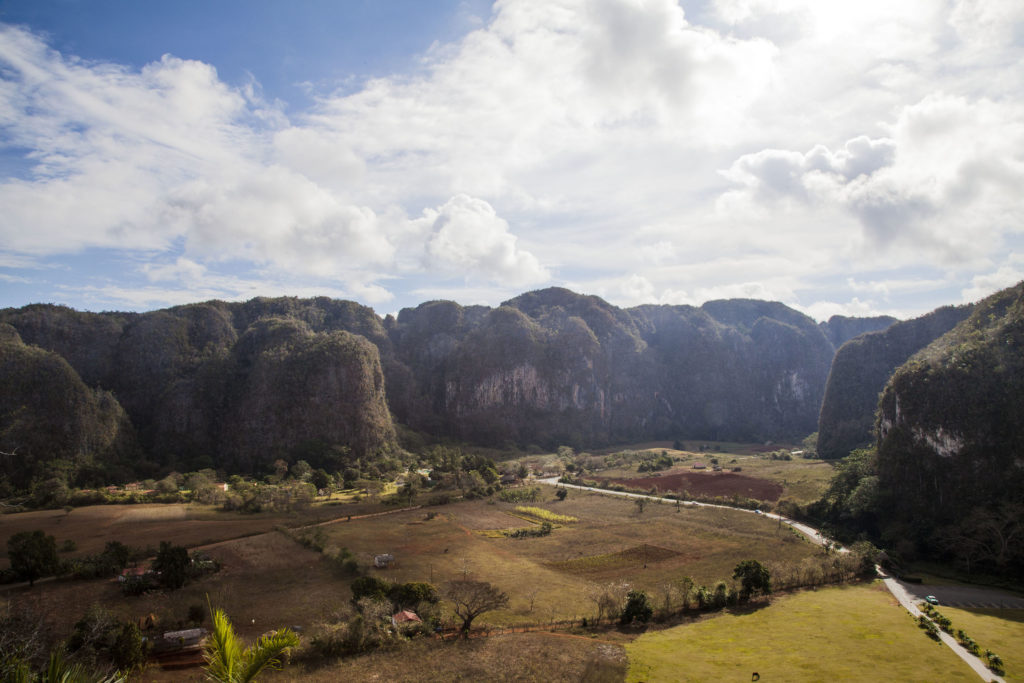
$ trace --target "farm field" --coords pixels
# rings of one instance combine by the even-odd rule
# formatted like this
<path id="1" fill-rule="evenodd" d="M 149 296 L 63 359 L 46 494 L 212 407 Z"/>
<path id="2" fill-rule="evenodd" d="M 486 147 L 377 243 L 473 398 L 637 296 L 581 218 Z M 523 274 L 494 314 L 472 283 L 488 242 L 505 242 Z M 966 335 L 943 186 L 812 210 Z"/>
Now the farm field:
<path id="1" fill-rule="evenodd" d="M 757 452 L 757 446 L 746 444 L 730 444 L 727 451 L 712 451 L 698 452 L 656 447 L 644 449 L 635 446 L 631 449 L 659 455 L 663 450 L 678 463 L 672 469 L 654 473 L 638 472 L 633 467 L 602 470 L 589 474 L 588 478 L 610 479 L 628 486 L 645 489 L 655 488 L 664 493 L 686 491 L 694 495 L 728 497 L 734 494 L 745 497 L 774 501 L 787 497 L 800 505 L 818 500 L 826 489 L 834 472 L 831 462 L 815 459 L 773 460 Z M 725 472 L 710 471 L 710 458 L 717 458 Z M 707 470 L 694 471 L 693 464 L 698 462 L 708 466 Z M 734 467 L 743 468 L 740 473 L 729 472 Z"/>
<path id="2" fill-rule="evenodd" d="M 1004 677 L 1006 681 L 1024 681 L 1024 609 L 963 609 L 940 605 L 937 610 L 952 621 L 954 630 L 962 629 L 979 644 L 983 653 L 986 648 L 998 654 L 1003 660 L 1006 673 Z"/>
<path id="3" fill-rule="evenodd" d="M 16 533 L 39 529 L 56 538 L 58 545 L 67 540 L 73 540 L 77 546 L 74 552 L 62 554 L 62 557 L 73 558 L 102 551 L 108 541 L 118 541 L 136 547 L 156 547 L 160 540 L 193 547 L 268 531 L 279 525 L 291 527 L 315 523 L 343 516 L 363 514 L 381 509 L 379 505 L 367 503 L 343 504 L 320 502 L 303 511 L 290 513 L 268 512 L 249 514 L 222 511 L 216 506 L 192 504 L 157 504 L 99 505 L 76 508 L 67 513 L 63 510 L 40 510 L 0 516 L 3 540 Z M 0 569 L 10 565 L 4 552 L 0 558 Z"/>
<path id="4" fill-rule="evenodd" d="M 328 563 L 318 553 L 304 548 L 281 533 L 273 532 L 227 542 L 211 549 L 207 553 L 222 564 L 222 570 L 171 592 L 158 591 L 135 597 L 124 597 L 115 579 L 65 580 L 41 583 L 32 589 L 20 589 L 8 592 L 5 598 L 49 615 L 51 625 L 56 633 L 69 633 L 75 622 L 93 605 L 100 605 L 122 620 L 137 620 L 150 614 L 156 615 L 162 629 L 171 630 L 184 626 L 190 605 L 207 605 L 207 595 L 212 605 L 225 609 L 242 637 L 253 639 L 270 629 L 286 626 L 301 626 L 306 628 L 332 611 L 344 608 L 350 595 L 345 581 L 336 577 Z"/>
<path id="5" fill-rule="evenodd" d="M 737 511 L 649 504 L 641 514 L 631 501 L 612 496 L 572 491 L 566 500 L 530 504 L 580 521 L 557 526 L 548 537 L 511 539 L 489 531 L 529 526 L 510 503 L 474 501 L 327 526 L 328 549 L 347 547 L 365 566 L 375 554 L 390 553 L 397 559 L 392 568 L 374 573 L 399 582 L 426 581 L 437 584 L 464 576 L 491 582 L 510 594 L 509 609 L 484 615 L 483 621 L 496 625 L 592 617 L 597 609 L 591 598 L 597 588 L 611 582 L 624 582 L 655 594 L 663 583 L 689 575 L 705 585 L 730 577 L 735 565 L 744 558 L 796 563 L 821 551 L 770 520 Z M 550 498 L 553 490 L 545 488 L 542 493 Z"/>
<path id="6" fill-rule="evenodd" d="M 625 647 L 630 661 L 627 681 L 750 680 L 754 671 L 765 681 L 878 680 L 923 681 L 977 681 L 977 675 L 948 648 L 930 640 L 880 583 L 823 589 L 779 597 L 767 606 L 749 613 L 727 613 L 663 631 L 645 634 Z"/>

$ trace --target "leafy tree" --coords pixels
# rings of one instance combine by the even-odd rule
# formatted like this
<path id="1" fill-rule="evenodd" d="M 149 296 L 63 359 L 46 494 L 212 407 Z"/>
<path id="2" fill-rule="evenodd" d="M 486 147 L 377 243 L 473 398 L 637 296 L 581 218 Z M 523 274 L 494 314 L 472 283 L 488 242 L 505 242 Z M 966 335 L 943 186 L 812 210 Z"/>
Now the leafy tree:
<path id="1" fill-rule="evenodd" d="M 291 468 L 290 474 L 295 479 L 299 481 L 305 481 L 313 471 L 309 463 L 304 460 L 298 460 Z"/>
<path id="2" fill-rule="evenodd" d="M 563 488 L 558 488 L 556 491 L 556 496 L 558 500 L 562 501 L 566 498 L 567 494 L 567 489 Z"/>
<path id="3" fill-rule="evenodd" d="M 644 591 L 636 590 L 631 590 L 627 595 L 627 601 L 620 617 L 620 624 L 630 624 L 636 621 L 643 623 L 649 622 L 654 612 L 649 602 L 648 597 Z"/>
<path id="4" fill-rule="evenodd" d="M 505 607 L 509 601 L 509 596 L 487 582 L 463 579 L 449 582 L 444 586 L 444 597 L 451 601 L 456 615 L 463 620 L 461 631 L 468 636 L 473 620 L 484 613 Z"/>
<path id="5" fill-rule="evenodd" d="M 759 593 L 766 595 L 771 594 L 771 582 L 769 570 L 756 560 L 745 560 L 736 565 L 732 578 L 741 581 L 741 591 L 740 595 L 743 600 L 747 600 L 753 595 Z"/>
<path id="6" fill-rule="evenodd" d="M 352 599 L 353 605 L 363 598 L 387 598 L 392 586 L 392 584 L 372 576 L 365 576 L 355 579 L 351 585 Z"/>
<path id="7" fill-rule="evenodd" d="M 332 481 L 331 477 L 324 469 L 320 468 L 313 471 L 311 475 L 310 480 L 318 490 L 328 489 L 330 486 Z"/>
<path id="8" fill-rule="evenodd" d="M 185 585 L 189 577 L 190 560 L 187 549 L 182 546 L 176 546 L 166 541 L 161 541 L 158 553 L 153 563 L 153 568 L 159 575 L 159 581 L 164 587 L 172 590 L 180 588 Z"/>
<path id="9" fill-rule="evenodd" d="M 422 603 L 435 604 L 440 600 L 436 589 L 432 584 L 425 582 L 409 582 L 407 583 L 394 585 L 387 595 L 396 609 L 415 608 Z"/>
<path id="10" fill-rule="evenodd" d="M 251 647 L 245 649 L 224 611 L 219 609 L 211 610 L 213 627 L 204 649 L 204 657 L 207 663 L 205 670 L 209 678 L 220 683 L 241 683 L 254 680 L 258 674 L 267 668 L 277 669 L 281 668 L 281 658 L 287 650 L 299 646 L 299 637 L 289 629 L 282 629 L 263 636 Z"/>
<path id="11" fill-rule="evenodd" d="M 641 497 L 634 498 L 634 504 L 637 510 L 638 514 L 642 514 L 647 503 L 646 499 Z"/>
<path id="12" fill-rule="evenodd" d="M 59 566 L 55 537 L 46 534 L 41 530 L 18 532 L 7 540 L 7 550 L 11 568 L 18 577 L 29 582 L 30 588 L 36 579 L 55 573 Z"/>
<path id="13" fill-rule="evenodd" d="M 137 625 L 132 622 L 125 622 L 121 627 L 113 644 L 111 651 L 115 664 L 120 671 L 129 671 L 144 664 L 146 657 L 142 635 Z"/>

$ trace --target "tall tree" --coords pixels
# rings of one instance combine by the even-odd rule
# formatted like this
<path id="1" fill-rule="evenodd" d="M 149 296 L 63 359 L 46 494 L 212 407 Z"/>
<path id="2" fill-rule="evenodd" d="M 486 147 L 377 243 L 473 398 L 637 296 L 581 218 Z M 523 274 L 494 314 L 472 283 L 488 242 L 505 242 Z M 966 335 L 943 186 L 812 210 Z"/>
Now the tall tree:
<path id="1" fill-rule="evenodd" d="M 736 565 L 732 579 L 741 580 L 741 596 L 745 601 L 757 592 L 768 596 L 771 592 L 770 571 L 759 562 L 755 560 L 745 560 Z"/>
<path id="2" fill-rule="evenodd" d="M 176 546 L 166 541 L 161 541 L 158 553 L 153 563 L 153 568 L 159 575 L 161 585 L 172 590 L 183 587 L 188 579 L 188 573 L 190 562 L 187 549 L 182 546 Z"/>
<path id="3" fill-rule="evenodd" d="M 7 550 L 12 569 L 18 577 L 28 581 L 31 588 L 36 579 L 55 573 L 59 565 L 55 538 L 39 530 L 15 533 L 7 540 Z"/>

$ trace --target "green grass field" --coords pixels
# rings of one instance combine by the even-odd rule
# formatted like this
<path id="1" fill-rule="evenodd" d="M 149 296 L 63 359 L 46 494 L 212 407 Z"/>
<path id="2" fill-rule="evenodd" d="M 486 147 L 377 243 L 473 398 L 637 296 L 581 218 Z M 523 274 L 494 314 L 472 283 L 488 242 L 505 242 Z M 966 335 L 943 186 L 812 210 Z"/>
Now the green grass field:
<path id="1" fill-rule="evenodd" d="M 990 649 L 1003 659 L 1006 674 L 1004 678 L 1008 681 L 1024 681 L 1024 610 L 1016 609 L 962 609 L 945 606 L 939 606 L 939 611 L 953 622 L 953 630 L 962 629 L 977 642 L 982 651 Z"/>
<path id="2" fill-rule="evenodd" d="M 929 639 L 880 584 L 806 591 L 776 599 L 770 606 L 745 614 L 728 613 L 643 636 L 625 647 L 630 661 L 627 681 L 748 681 L 756 671 L 762 681 L 829 681 L 833 680 L 974 681 L 978 676 L 947 648 Z"/>

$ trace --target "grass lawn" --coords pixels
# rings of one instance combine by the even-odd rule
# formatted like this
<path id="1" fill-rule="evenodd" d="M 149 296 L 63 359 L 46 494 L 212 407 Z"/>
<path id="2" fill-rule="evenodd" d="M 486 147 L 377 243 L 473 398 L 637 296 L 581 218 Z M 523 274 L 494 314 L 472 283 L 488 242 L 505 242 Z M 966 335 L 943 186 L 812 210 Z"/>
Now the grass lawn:
<path id="1" fill-rule="evenodd" d="M 977 642 L 982 651 L 989 649 L 1003 658 L 1006 681 L 1024 681 L 1024 610 L 1016 609 L 963 609 L 940 605 L 939 611 L 953 622 L 953 630 L 962 629 Z"/>
<path id="2" fill-rule="evenodd" d="M 883 680 L 916 681 L 975 681 L 978 676 L 947 648 L 929 639 L 881 584 L 874 584 L 803 592 L 778 598 L 771 605 L 747 614 L 724 614 L 686 625 L 644 635 L 626 647 L 629 660 L 628 681 L 690 681 L 749 680 L 756 671 L 764 681 Z"/>

